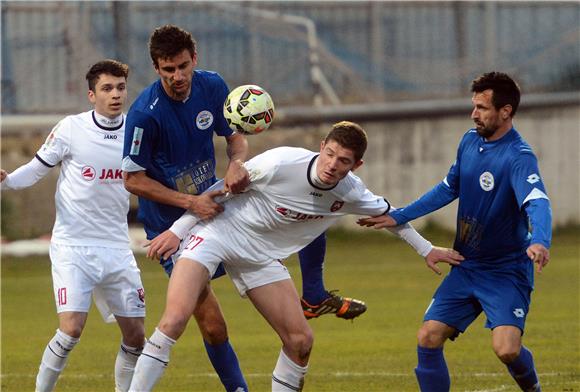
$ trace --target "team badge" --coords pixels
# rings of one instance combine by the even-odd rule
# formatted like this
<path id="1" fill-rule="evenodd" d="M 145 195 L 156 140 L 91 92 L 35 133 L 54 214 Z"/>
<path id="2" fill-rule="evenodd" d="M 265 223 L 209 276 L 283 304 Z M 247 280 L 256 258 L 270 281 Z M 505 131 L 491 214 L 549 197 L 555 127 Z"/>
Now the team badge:
<path id="1" fill-rule="evenodd" d="M 335 201 L 332 205 L 330 209 L 331 212 L 335 212 L 339 210 L 343 207 L 344 203 L 344 201 Z"/>
<path id="2" fill-rule="evenodd" d="M 96 176 L 96 172 L 94 168 L 90 166 L 84 166 L 81 170 L 81 174 L 84 180 L 85 179 L 86 181 L 90 181 L 94 180 Z"/>
<path id="3" fill-rule="evenodd" d="M 138 296 L 140 301 L 144 303 L 145 301 L 145 293 L 143 288 L 138 288 L 137 290 Z"/>
<path id="4" fill-rule="evenodd" d="M 203 110 L 197 115 L 196 120 L 196 124 L 199 129 L 202 130 L 208 129 L 213 123 L 213 117 L 212 113 L 206 110 Z"/>
<path id="5" fill-rule="evenodd" d="M 492 190 L 494 187 L 494 179 L 493 175 L 489 172 L 485 171 L 487 172 L 482 173 L 479 179 L 479 182 L 482 189 L 487 192 Z"/>

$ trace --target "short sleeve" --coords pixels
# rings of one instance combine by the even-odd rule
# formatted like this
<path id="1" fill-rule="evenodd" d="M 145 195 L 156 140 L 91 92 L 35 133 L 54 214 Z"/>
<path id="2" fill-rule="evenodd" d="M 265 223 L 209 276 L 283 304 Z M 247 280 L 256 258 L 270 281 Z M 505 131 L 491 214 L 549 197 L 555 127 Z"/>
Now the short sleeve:
<path id="1" fill-rule="evenodd" d="M 38 151 L 36 157 L 45 165 L 49 167 L 53 167 L 63 160 L 70 152 L 71 138 L 71 130 L 70 121 L 65 118 L 58 123 L 51 131 L 44 143 Z"/>
<path id="2" fill-rule="evenodd" d="M 279 160 L 273 150 L 269 150 L 252 158 L 244 163 L 244 167 L 248 170 L 250 178 L 250 186 L 247 188 L 264 189 L 265 187 L 270 181 L 279 167 Z"/>
<path id="3" fill-rule="evenodd" d="M 127 121 L 125 130 L 124 147 L 123 156 L 125 161 L 128 157 L 134 164 L 146 169 L 150 167 L 152 161 L 153 151 L 158 143 L 159 129 L 157 122 L 150 116 L 138 111 L 130 111 L 127 117 Z"/>

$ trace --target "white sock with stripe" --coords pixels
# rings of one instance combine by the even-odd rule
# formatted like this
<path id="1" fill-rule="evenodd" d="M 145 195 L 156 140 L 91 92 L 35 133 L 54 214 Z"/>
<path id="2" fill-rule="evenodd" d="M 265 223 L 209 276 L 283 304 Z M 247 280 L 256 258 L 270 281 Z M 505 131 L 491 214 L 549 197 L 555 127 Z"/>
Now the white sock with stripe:
<path id="1" fill-rule="evenodd" d="M 66 364 L 67 359 L 70 352 L 79 341 L 79 338 L 74 338 L 57 329 L 54 336 L 47 345 L 43 354 L 36 380 L 36 392 L 52 392 L 58 379 Z"/>
<path id="2" fill-rule="evenodd" d="M 175 344 L 175 340 L 163 334 L 157 327 L 151 338 L 147 340 L 144 348 L 136 364 L 134 373 L 129 390 L 131 392 L 147 392 L 152 390 L 155 385 L 162 376 L 168 364 L 171 347 Z"/>
<path id="3" fill-rule="evenodd" d="M 272 392 L 291 392 L 302 391 L 304 382 L 304 378 L 308 368 L 308 366 L 303 367 L 293 362 L 281 349 L 277 363 L 272 376 Z"/>
<path id="4" fill-rule="evenodd" d="M 116 358 L 115 367 L 115 392 L 128 392 L 134 372 L 136 363 L 143 349 L 142 347 L 140 348 L 131 347 L 121 343 L 119 351 Z"/>

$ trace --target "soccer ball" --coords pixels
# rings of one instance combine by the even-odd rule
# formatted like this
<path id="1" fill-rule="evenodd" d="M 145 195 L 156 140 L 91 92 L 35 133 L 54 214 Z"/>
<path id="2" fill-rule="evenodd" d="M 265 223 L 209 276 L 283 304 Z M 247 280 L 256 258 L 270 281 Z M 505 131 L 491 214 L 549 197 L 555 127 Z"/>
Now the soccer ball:
<path id="1" fill-rule="evenodd" d="M 262 88 L 255 85 L 244 85 L 236 88 L 231 91 L 225 101 L 223 109 L 224 116 L 230 128 L 235 131 L 242 134 L 249 135 L 257 134 L 267 130 L 272 123 L 275 109 L 274 104 L 269 94 Z"/>

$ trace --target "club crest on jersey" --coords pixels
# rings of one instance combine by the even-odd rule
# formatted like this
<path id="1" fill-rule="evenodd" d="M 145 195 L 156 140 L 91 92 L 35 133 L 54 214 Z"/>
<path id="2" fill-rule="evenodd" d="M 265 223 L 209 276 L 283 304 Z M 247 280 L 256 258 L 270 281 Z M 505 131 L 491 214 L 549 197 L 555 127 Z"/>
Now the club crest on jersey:
<path id="1" fill-rule="evenodd" d="M 487 192 L 492 190 L 494 187 L 494 179 L 493 175 L 489 172 L 485 171 L 487 172 L 482 173 L 479 179 L 479 182 L 482 189 Z"/>
<path id="2" fill-rule="evenodd" d="M 204 110 L 199 113 L 198 114 L 196 118 L 196 125 L 200 130 L 204 130 L 209 128 L 213 123 L 213 117 L 212 113 L 206 110 Z"/>
<path id="3" fill-rule="evenodd" d="M 331 212 L 335 212 L 339 210 L 343 207 L 344 203 L 344 201 L 335 201 L 332 205 L 330 209 Z"/>
<path id="4" fill-rule="evenodd" d="M 94 180 L 96 176 L 96 172 L 94 168 L 90 166 L 84 166 L 81 170 L 81 174 L 84 180 L 85 179 L 86 181 L 90 181 Z"/>
<path id="5" fill-rule="evenodd" d="M 139 299 L 142 303 L 145 303 L 145 292 L 143 288 L 138 288 L 137 291 Z"/>

